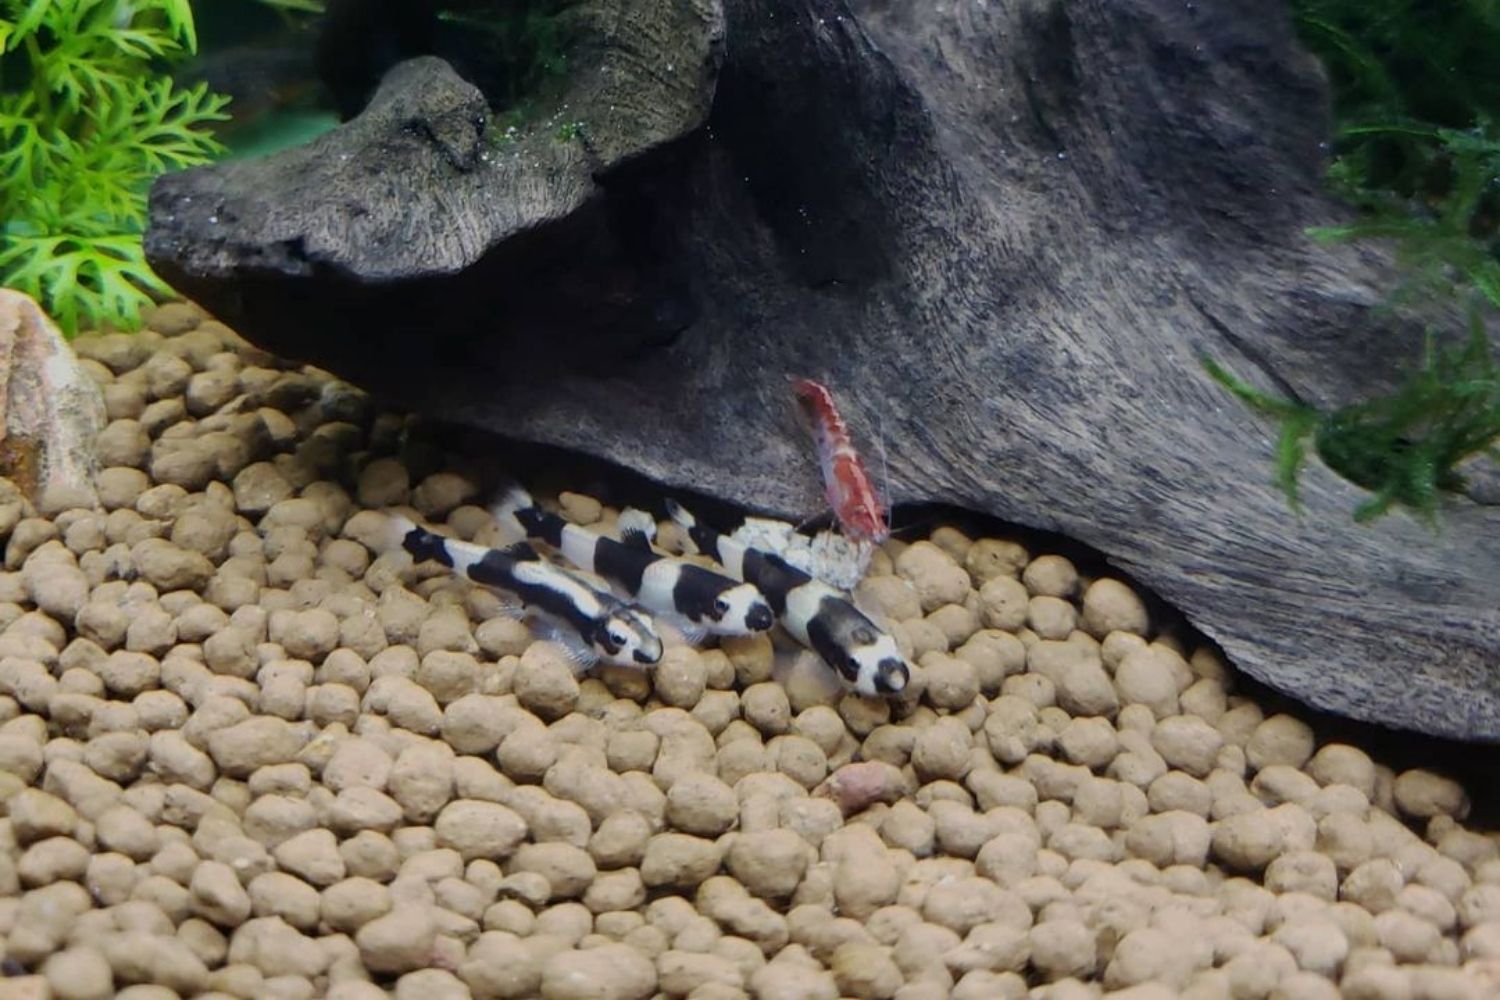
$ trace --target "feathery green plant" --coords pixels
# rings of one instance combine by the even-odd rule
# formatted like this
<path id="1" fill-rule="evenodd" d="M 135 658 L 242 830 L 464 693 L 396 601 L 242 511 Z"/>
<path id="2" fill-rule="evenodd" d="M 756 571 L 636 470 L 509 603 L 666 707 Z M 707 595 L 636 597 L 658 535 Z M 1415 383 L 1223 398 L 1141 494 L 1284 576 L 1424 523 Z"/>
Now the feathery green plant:
<path id="1" fill-rule="evenodd" d="M 155 175 L 207 161 L 221 150 L 207 126 L 223 119 L 226 100 L 205 87 L 178 88 L 158 68 L 195 50 L 196 40 L 189 0 L 0 0 L 0 178 L 0 283 L 36 297 L 70 337 L 81 327 L 106 323 L 125 330 L 137 327 L 140 308 L 172 292 L 145 262 L 140 236 L 145 226 L 147 187 Z"/>
<path id="2" fill-rule="evenodd" d="M 1391 239 L 1404 274 L 1392 300 L 1451 297 L 1456 287 L 1472 286 L 1495 308 L 1500 308 L 1500 241 L 1496 234 L 1496 212 L 1500 210 L 1500 128 L 1482 112 L 1473 127 L 1465 129 L 1412 125 L 1368 125 L 1344 129 L 1341 134 L 1366 144 L 1400 136 L 1410 154 L 1422 157 L 1421 172 L 1438 187 L 1422 202 L 1394 190 L 1367 187 L 1371 175 L 1366 162 L 1374 152 L 1366 146 L 1334 163 L 1330 178 L 1344 196 L 1364 210 L 1363 217 L 1345 225 L 1310 229 L 1313 238 L 1328 241 L 1368 238 Z"/>
<path id="3" fill-rule="evenodd" d="M 1205 362 L 1211 375 L 1249 405 L 1280 421 L 1275 480 L 1295 509 L 1299 504 L 1297 483 L 1306 458 L 1309 437 L 1321 460 L 1343 477 L 1371 491 L 1373 496 L 1354 510 L 1355 521 L 1369 521 L 1397 504 L 1432 519 L 1440 491 L 1459 491 L 1464 485 L 1455 467 L 1476 454 L 1500 460 L 1500 364 L 1493 358 L 1478 302 L 1472 307 L 1468 340 L 1457 346 L 1445 347 L 1429 336 L 1421 365 L 1394 393 L 1325 413 L 1306 405 L 1263 393 L 1212 361 Z"/>
<path id="4" fill-rule="evenodd" d="M 1280 423 L 1275 480 L 1297 508 L 1297 483 L 1310 440 L 1319 457 L 1339 475 L 1373 492 L 1353 516 L 1365 522 L 1399 505 L 1432 521 L 1441 494 L 1464 489 L 1457 465 L 1478 454 L 1500 461 L 1500 374 L 1486 334 L 1485 318 L 1500 310 L 1500 124 L 1494 116 L 1500 102 L 1500 0 L 1454 0 L 1439 6 L 1412 0 L 1293 0 L 1293 10 L 1304 41 L 1323 59 L 1333 86 L 1337 126 L 1328 178 L 1331 188 L 1361 211 L 1353 223 L 1308 230 L 1318 240 L 1384 239 L 1391 241 L 1402 273 L 1389 302 L 1469 303 L 1468 337 L 1451 347 L 1430 334 L 1420 365 L 1391 394 L 1326 412 L 1256 390 L 1213 361 L 1205 361 L 1209 374 L 1241 399 Z"/>

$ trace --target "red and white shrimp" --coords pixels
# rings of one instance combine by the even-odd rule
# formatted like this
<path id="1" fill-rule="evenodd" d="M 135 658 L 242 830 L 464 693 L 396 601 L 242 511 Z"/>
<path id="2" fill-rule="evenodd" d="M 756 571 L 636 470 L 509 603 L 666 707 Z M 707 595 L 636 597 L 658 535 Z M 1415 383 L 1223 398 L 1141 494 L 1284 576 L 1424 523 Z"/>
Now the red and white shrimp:
<path id="1" fill-rule="evenodd" d="M 812 428 L 829 503 L 846 537 L 856 542 L 879 545 L 889 538 L 890 532 L 884 507 L 830 392 L 824 385 L 806 378 L 792 378 L 793 389 L 811 420 Z"/>

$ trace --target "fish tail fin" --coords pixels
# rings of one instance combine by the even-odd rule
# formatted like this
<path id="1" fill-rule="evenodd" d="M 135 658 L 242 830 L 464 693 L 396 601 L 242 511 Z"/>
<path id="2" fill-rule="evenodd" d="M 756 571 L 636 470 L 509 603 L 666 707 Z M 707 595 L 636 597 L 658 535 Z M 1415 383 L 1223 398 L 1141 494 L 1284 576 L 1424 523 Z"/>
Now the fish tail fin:
<path id="1" fill-rule="evenodd" d="M 377 555 L 403 548 L 403 544 L 407 536 L 414 531 L 420 530 L 416 522 L 404 514 L 394 510 L 385 511 L 384 525 L 378 534 L 372 535 L 367 543 Z"/>
<path id="2" fill-rule="evenodd" d="M 497 499 L 491 504 L 490 511 L 503 536 L 508 540 L 536 539 L 555 547 L 561 547 L 563 531 L 567 523 L 562 517 L 541 507 L 527 490 L 514 480 L 508 480 L 501 483 Z"/>
<path id="3" fill-rule="evenodd" d="M 684 530 L 687 537 L 685 544 L 688 553 L 702 552 L 702 548 L 697 537 L 700 526 L 695 516 L 679 503 L 671 498 L 666 498 L 664 502 L 669 517 Z"/>
<path id="4" fill-rule="evenodd" d="M 657 528 L 656 519 L 649 513 L 638 508 L 628 507 L 620 512 L 617 523 L 622 542 L 642 548 L 649 548 L 656 538 Z"/>
<path id="5" fill-rule="evenodd" d="M 685 529 L 690 529 L 698 525 L 695 516 L 673 498 L 665 498 L 664 504 L 670 518 Z"/>
<path id="6" fill-rule="evenodd" d="M 495 502 L 489 505 L 489 513 L 504 534 L 511 538 L 526 538 L 526 530 L 519 516 L 520 511 L 531 510 L 538 504 L 521 484 L 509 477 L 502 477 L 495 491 Z"/>
<path id="7" fill-rule="evenodd" d="M 434 560 L 449 566 L 453 562 L 444 537 L 415 523 L 412 519 L 403 514 L 394 511 L 387 514 L 385 527 L 376 541 L 376 547 L 382 553 L 400 550 L 406 552 L 417 563 Z"/>

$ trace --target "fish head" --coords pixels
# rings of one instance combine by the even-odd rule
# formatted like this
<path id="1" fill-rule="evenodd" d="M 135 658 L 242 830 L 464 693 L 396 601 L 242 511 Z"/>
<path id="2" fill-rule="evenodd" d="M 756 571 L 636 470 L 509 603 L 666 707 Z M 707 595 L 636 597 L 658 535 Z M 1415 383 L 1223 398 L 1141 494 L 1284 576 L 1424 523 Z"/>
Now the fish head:
<path id="1" fill-rule="evenodd" d="M 642 610 L 630 605 L 622 605 L 606 615 L 596 632 L 594 643 L 603 661 L 614 665 L 636 667 L 650 666 L 660 662 L 663 652 L 663 643 L 649 616 Z"/>
<path id="2" fill-rule="evenodd" d="M 869 697 L 885 697 L 900 694 L 910 682 L 910 669 L 893 638 L 884 632 L 877 632 L 866 641 L 853 644 L 847 651 L 856 693 Z"/>
<path id="3" fill-rule="evenodd" d="M 743 583 L 726 589 L 716 596 L 708 616 L 710 620 L 709 630 L 715 634 L 729 636 L 744 636 L 768 631 L 776 620 L 769 604 L 758 588 L 751 584 Z"/>

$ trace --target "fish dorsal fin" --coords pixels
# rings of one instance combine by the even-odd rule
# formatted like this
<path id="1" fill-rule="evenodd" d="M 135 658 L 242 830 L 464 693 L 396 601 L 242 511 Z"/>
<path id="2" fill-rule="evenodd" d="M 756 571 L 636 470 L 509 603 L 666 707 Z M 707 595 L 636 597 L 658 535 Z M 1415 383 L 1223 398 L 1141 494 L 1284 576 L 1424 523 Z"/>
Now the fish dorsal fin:
<path id="1" fill-rule="evenodd" d="M 655 541 L 657 528 L 655 519 L 646 511 L 631 507 L 621 511 L 617 523 L 622 543 L 637 548 L 649 550 Z"/>

